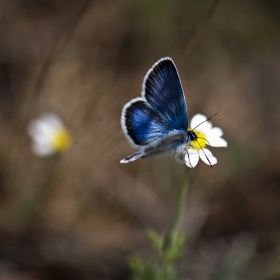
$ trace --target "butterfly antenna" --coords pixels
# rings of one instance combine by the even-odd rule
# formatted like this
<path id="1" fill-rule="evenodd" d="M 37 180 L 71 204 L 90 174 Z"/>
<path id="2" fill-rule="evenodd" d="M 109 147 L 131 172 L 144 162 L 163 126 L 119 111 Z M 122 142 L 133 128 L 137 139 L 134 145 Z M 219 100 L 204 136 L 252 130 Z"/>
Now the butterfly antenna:
<path id="1" fill-rule="evenodd" d="M 199 141 L 196 140 L 203 152 L 205 156 L 211 167 L 213 167 L 213 166 L 210 161 L 206 154 L 205 153 L 199 142 Z"/>
<path id="2" fill-rule="evenodd" d="M 199 126 L 204 123 L 208 121 L 217 115 L 219 113 L 217 113 L 215 114 L 204 121 L 199 124 L 194 128 L 193 127 L 192 131 Z"/>

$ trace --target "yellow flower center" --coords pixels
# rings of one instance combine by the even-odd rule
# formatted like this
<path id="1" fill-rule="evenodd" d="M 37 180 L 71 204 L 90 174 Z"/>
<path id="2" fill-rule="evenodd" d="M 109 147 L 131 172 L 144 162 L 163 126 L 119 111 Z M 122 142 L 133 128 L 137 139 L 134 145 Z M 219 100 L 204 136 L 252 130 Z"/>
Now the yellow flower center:
<path id="1" fill-rule="evenodd" d="M 189 147 L 187 148 L 193 149 L 200 150 L 204 148 L 205 146 L 206 148 L 207 143 L 206 139 L 206 135 L 195 130 L 193 130 L 190 128 L 189 127 L 188 131 L 192 131 L 196 136 L 196 139 L 192 141 L 191 142 Z"/>
<path id="2" fill-rule="evenodd" d="M 70 147 L 72 140 L 71 136 L 68 130 L 64 128 L 58 131 L 57 131 L 52 140 L 52 144 L 53 148 L 57 151 L 62 151 L 67 149 Z"/>

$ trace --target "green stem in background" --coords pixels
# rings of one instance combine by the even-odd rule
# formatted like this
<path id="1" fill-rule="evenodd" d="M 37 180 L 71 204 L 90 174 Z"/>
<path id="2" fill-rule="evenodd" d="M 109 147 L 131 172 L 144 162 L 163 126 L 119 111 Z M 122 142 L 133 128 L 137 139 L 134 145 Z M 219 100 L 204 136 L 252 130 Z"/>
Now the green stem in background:
<path id="1" fill-rule="evenodd" d="M 178 232 L 180 224 L 181 221 L 183 217 L 184 211 L 186 204 L 188 187 L 189 183 L 189 168 L 187 167 L 186 166 L 185 170 L 180 188 L 179 193 L 179 195 L 177 205 L 177 209 L 176 211 L 174 220 L 170 231 L 170 235 L 174 234 L 174 233 Z"/>

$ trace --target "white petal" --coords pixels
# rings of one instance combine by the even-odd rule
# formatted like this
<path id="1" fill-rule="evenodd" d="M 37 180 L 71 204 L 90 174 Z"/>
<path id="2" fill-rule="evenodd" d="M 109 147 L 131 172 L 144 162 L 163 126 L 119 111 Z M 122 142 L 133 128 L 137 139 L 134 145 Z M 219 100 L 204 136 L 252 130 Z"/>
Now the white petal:
<path id="1" fill-rule="evenodd" d="M 48 156 L 54 153 L 56 151 L 51 147 L 47 145 L 42 145 L 35 143 L 32 145 L 32 149 L 35 155 L 43 157 Z"/>
<path id="2" fill-rule="evenodd" d="M 227 141 L 222 138 L 216 138 L 214 139 L 207 139 L 212 147 L 227 147 L 228 145 Z"/>
<path id="3" fill-rule="evenodd" d="M 43 143 L 41 144 L 50 142 L 57 130 L 48 123 L 41 120 L 37 120 L 39 121 L 32 121 L 28 127 L 28 132 L 35 142 L 41 143 Z"/>
<path id="4" fill-rule="evenodd" d="M 199 150 L 199 155 L 202 161 L 203 160 L 206 164 L 210 165 L 213 165 L 217 163 L 217 160 L 213 155 L 211 151 L 205 148 L 201 150 Z"/>
<path id="5" fill-rule="evenodd" d="M 190 125 L 191 128 L 194 128 L 202 122 L 206 120 L 207 119 L 206 116 L 205 116 L 201 114 L 196 114 L 196 116 L 195 114 L 191 120 Z"/>
<path id="6" fill-rule="evenodd" d="M 203 122 L 208 119 L 205 116 L 201 114 L 196 114 L 192 119 L 190 123 L 190 126 L 191 128 L 196 130 L 201 133 L 206 134 L 210 131 L 212 127 L 212 123 L 208 122 L 210 121 Z"/>
<path id="7" fill-rule="evenodd" d="M 218 138 L 222 136 L 223 134 L 222 130 L 221 129 L 217 127 L 213 127 L 207 134 L 206 137 L 207 135 L 207 139 L 210 138 Z"/>
<path id="8" fill-rule="evenodd" d="M 199 154 L 197 150 L 192 149 L 188 149 L 186 154 L 185 157 L 185 163 L 188 167 L 193 168 L 196 166 L 199 160 Z"/>
<path id="9" fill-rule="evenodd" d="M 41 120 L 45 122 L 47 124 L 54 128 L 59 129 L 60 129 L 64 126 L 62 121 L 57 115 L 49 113 L 44 114 L 41 118 Z"/>
<path id="10" fill-rule="evenodd" d="M 28 127 L 28 132 L 31 137 L 39 133 L 45 134 L 44 133 L 48 134 L 50 130 L 54 131 L 55 130 L 60 130 L 64 128 L 64 126 L 62 120 L 57 116 L 53 114 L 48 113 L 43 115 L 38 119 L 31 121 Z"/>
<path id="11" fill-rule="evenodd" d="M 210 145 L 214 147 L 227 147 L 227 141 L 220 137 L 224 134 L 220 128 L 216 127 L 215 127 L 211 129 L 211 130 L 207 132 L 206 137 Z"/>

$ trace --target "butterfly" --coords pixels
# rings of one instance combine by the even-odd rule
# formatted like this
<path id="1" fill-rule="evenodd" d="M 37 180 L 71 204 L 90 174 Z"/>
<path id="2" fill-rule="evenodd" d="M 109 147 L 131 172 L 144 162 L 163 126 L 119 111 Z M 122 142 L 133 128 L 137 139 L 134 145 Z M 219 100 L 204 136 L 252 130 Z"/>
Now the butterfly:
<path id="1" fill-rule="evenodd" d="M 139 151 L 121 160 L 120 163 L 127 163 L 135 160 L 139 158 L 145 158 L 168 152 L 172 152 L 176 155 L 186 149 L 190 145 L 192 141 L 196 140 L 196 134 L 192 131 L 188 131 L 188 113 L 184 95 L 179 75 L 173 60 L 169 57 L 164 57 L 157 61 L 147 73 L 143 81 L 141 97 L 133 99 L 124 106 L 122 111 L 121 122 L 122 129 L 126 137 L 134 147 L 140 148 Z"/>

